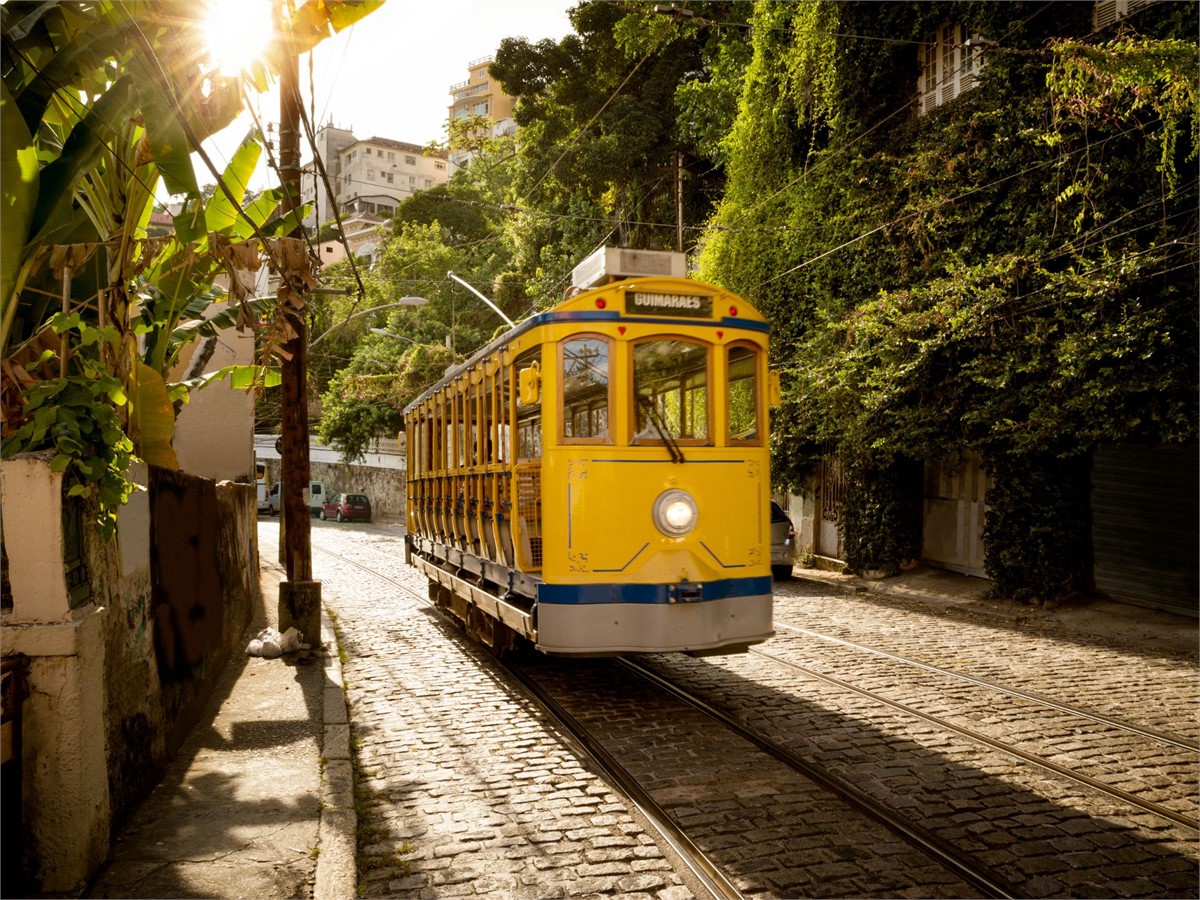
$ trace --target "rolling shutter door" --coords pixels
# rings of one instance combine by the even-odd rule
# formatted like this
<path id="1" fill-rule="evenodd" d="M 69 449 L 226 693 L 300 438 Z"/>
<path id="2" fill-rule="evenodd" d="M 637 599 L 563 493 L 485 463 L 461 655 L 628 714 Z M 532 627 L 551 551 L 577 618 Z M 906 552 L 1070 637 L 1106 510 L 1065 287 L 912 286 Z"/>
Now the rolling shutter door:
<path id="1" fill-rule="evenodd" d="M 1100 449 L 1094 454 L 1091 497 L 1093 521 L 1094 580 L 1097 589 L 1114 600 L 1196 616 L 1198 612 L 1198 561 L 1200 505 L 1199 455 L 1196 448 L 1117 446 Z"/>

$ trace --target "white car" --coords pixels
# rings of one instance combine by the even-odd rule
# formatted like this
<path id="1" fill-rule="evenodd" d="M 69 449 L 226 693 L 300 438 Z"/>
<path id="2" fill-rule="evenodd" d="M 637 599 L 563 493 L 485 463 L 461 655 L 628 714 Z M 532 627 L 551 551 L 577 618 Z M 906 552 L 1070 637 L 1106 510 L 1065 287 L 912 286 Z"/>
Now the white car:
<path id="1" fill-rule="evenodd" d="M 795 563 L 796 533 L 790 518 L 776 501 L 771 501 L 770 533 L 771 537 L 771 564 L 772 574 L 775 580 L 782 581 L 791 578 L 793 567 Z"/>

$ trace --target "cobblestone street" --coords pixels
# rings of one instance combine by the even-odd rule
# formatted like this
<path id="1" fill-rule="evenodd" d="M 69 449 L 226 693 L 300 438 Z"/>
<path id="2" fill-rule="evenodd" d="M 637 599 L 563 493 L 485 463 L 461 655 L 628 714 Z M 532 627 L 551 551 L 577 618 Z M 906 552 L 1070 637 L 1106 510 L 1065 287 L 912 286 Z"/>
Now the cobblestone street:
<path id="1" fill-rule="evenodd" d="M 424 578 L 403 563 L 403 528 L 313 523 L 314 569 L 339 633 L 357 769 L 359 893 L 365 897 L 503 896 L 508 897 L 622 896 L 674 900 L 701 894 L 695 879 L 644 818 L 589 765 L 541 707 L 497 667 L 492 658 L 401 587 L 425 596 Z M 1005 754 L 984 750 L 901 713 L 882 714 L 865 701 L 786 673 L 760 655 L 705 658 L 658 657 L 656 668 L 683 673 L 696 687 L 771 732 L 902 807 L 919 808 L 931 828 L 949 833 L 1008 876 L 1024 896 L 1194 896 L 1197 853 L 1196 830 L 1098 798 Z M 1114 737 L 1099 750 L 1059 713 L 1034 710 L 1027 699 L 989 697 L 976 686 L 836 644 L 854 642 L 1107 716 L 1195 741 L 1196 656 L 1108 637 L 1009 627 L 796 580 L 777 587 L 776 637 L 762 649 L 874 689 L 911 708 L 974 727 L 993 740 L 1021 739 L 1051 759 L 1085 766 L 1090 775 L 1177 812 L 1186 821 L 1195 817 L 1196 753 L 1157 749 L 1145 738 Z M 889 874 L 886 854 L 834 849 L 819 838 L 790 832 L 774 784 L 734 785 L 720 816 L 732 823 L 738 803 L 760 807 L 720 838 L 685 774 L 676 773 L 675 809 L 728 855 L 770 857 L 774 878 L 738 880 L 739 891 L 756 896 L 966 896 L 969 889 L 932 867 L 927 874 L 900 852 Z M 594 711 L 614 737 L 653 771 L 670 738 L 623 727 L 615 708 Z M 601 695 L 611 682 L 600 662 L 578 666 L 577 692 Z M 259 525 L 264 555 L 275 553 L 276 525 Z M 760 834 L 758 854 L 735 847 L 741 832 Z M 917 886 L 897 885 L 901 869 Z M 574 714 L 588 718 L 585 701 Z"/>

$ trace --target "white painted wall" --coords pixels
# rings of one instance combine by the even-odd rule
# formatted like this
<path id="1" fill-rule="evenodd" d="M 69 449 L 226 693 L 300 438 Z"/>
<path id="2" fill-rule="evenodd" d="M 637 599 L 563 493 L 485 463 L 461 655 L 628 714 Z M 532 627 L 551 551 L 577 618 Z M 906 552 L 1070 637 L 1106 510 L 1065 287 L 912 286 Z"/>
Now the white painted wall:
<path id="1" fill-rule="evenodd" d="M 25 837 L 37 860 L 39 886 L 45 892 L 77 894 L 108 853 L 110 802 L 108 786 L 104 683 L 105 649 L 102 621 L 105 610 L 91 601 L 71 610 L 63 572 L 63 539 L 61 515 L 62 475 L 51 472 L 48 453 L 22 455 L 0 461 L 0 500 L 13 601 L 12 609 L 3 611 L 0 645 L 3 655 L 23 654 L 29 657 L 28 695 L 22 706 L 23 819 L 31 833 Z"/>

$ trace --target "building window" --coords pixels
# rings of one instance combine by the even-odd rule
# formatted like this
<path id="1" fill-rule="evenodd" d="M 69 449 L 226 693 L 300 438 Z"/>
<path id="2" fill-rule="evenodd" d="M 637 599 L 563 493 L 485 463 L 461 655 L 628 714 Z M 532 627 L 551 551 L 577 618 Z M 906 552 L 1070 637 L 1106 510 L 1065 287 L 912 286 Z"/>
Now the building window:
<path id="1" fill-rule="evenodd" d="M 389 172 L 387 173 L 386 174 L 386 179 L 389 184 L 393 183 L 393 173 Z"/>
<path id="2" fill-rule="evenodd" d="M 485 100 L 485 102 L 475 104 L 472 110 L 472 114 L 478 116 L 487 116 L 488 112 L 488 104 Z"/>
<path id="3" fill-rule="evenodd" d="M 405 164 L 411 166 L 416 164 L 415 157 L 406 155 L 405 158 Z"/>
<path id="4" fill-rule="evenodd" d="M 921 71 L 918 81 L 919 113 L 924 115 L 975 86 L 983 61 L 979 51 L 981 40 L 978 35 L 971 35 L 961 26 L 946 22 L 925 36 L 921 53 Z"/>
<path id="5" fill-rule="evenodd" d="M 446 166 L 444 162 L 435 162 L 435 169 L 440 171 L 445 170 Z"/>
<path id="6" fill-rule="evenodd" d="M 424 181 L 424 187 L 428 189 L 428 188 L 432 187 L 433 183 L 431 179 L 425 178 Z"/>
<path id="7" fill-rule="evenodd" d="M 367 173 L 367 179 L 371 181 L 375 181 L 375 171 L 368 168 Z"/>
<path id="8" fill-rule="evenodd" d="M 414 186 L 416 183 L 416 177 L 414 176 L 409 176 L 409 182 L 410 186 Z"/>
<path id="9" fill-rule="evenodd" d="M 1153 4 L 1156 0 L 1096 0 L 1093 9 L 1093 29 L 1097 31 L 1110 25 L 1120 19 L 1138 12 L 1145 7 Z"/>

